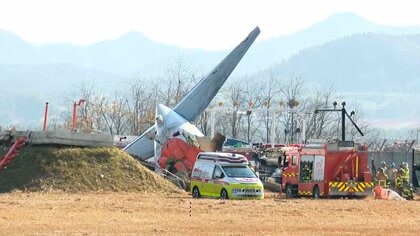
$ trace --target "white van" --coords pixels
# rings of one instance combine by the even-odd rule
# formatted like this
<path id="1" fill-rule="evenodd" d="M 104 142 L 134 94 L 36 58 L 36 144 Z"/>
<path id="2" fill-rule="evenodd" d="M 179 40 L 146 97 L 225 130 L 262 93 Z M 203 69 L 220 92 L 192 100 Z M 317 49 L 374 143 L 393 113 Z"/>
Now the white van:
<path id="1" fill-rule="evenodd" d="M 208 197 L 226 199 L 250 199 L 248 198 L 260 199 L 264 198 L 264 191 L 262 183 L 254 171 L 250 169 L 248 159 L 244 156 L 239 154 L 216 152 L 203 152 L 198 154 L 197 159 L 193 168 L 191 176 L 190 187 L 193 198 Z"/>

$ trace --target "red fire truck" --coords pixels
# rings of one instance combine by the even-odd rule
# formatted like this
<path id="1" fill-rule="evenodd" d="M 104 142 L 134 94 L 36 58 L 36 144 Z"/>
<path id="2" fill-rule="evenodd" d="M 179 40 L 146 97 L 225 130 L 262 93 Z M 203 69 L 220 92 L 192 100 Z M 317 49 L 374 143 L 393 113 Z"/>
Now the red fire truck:
<path id="1" fill-rule="evenodd" d="M 353 141 L 335 141 L 329 142 L 299 145 L 284 148 L 284 154 L 281 158 L 282 170 L 282 188 L 285 192 L 288 198 L 302 196 L 311 196 L 314 198 L 338 196 L 358 196 L 362 197 L 372 194 L 373 184 L 371 177 L 371 173 L 368 166 L 367 145 L 355 145 Z"/>

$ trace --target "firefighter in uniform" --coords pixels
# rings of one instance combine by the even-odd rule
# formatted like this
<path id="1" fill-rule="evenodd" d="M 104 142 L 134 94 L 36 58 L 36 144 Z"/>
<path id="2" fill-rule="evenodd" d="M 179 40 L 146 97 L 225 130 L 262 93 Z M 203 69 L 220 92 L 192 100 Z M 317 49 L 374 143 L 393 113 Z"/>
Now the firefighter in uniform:
<path id="1" fill-rule="evenodd" d="M 376 185 L 385 188 L 389 187 L 388 186 L 388 178 L 387 171 L 386 162 L 382 161 L 379 169 L 376 175 Z"/>
<path id="2" fill-rule="evenodd" d="M 395 182 L 398 175 L 398 171 L 396 167 L 394 161 L 388 169 L 389 186 L 391 188 L 395 188 Z"/>
<path id="3" fill-rule="evenodd" d="M 302 169 L 302 178 L 303 182 L 310 182 L 312 174 L 312 171 L 309 167 L 308 163 L 305 163 L 304 167 Z"/>
<path id="4" fill-rule="evenodd" d="M 398 171 L 397 178 L 396 176 L 395 183 L 395 191 L 400 195 L 402 195 L 402 184 L 403 186 L 402 177 L 402 169 L 401 167 Z"/>
<path id="5" fill-rule="evenodd" d="M 407 199 L 412 199 L 413 197 L 413 191 L 411 187 L 411 185 L 409 181 L 410 177 L 409 172 L 408 163 L 404 162 L 400 165 L 399 174 L 396 180 L 396 182 L 397 192 L 403 197 Z"/>
<path id="6" fill-rule="evenodd" d="M 409 172 L 408 163 L 404 162 L 403 162 L 401 167 L 403 175 L 402 174 L 403 184 L 408 184 L 409 182 L 410 177 Z"/>
<path id="7" fill-rule="evenodd" d="M 413 197 L 413 191 L 412 187 L 410 183 L 410 176 L 408 164 L 407 162 L 403 162 L 402 165 L 402 197 L 406 198 L 407 199 L 412 199 Z"/>

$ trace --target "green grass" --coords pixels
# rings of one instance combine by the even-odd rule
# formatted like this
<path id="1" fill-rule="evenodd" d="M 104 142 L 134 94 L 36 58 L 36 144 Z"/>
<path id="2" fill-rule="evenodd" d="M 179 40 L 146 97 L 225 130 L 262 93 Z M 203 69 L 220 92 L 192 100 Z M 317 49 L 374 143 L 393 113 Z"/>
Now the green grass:
<path id="1" fill-rule="evenodd" d="M 21 149 L 20 155 L 15 158 L 7 167 L 0 172 L 0 192 L 9 192 L 15 189 L 25 191 L 50 191 L 59 190 L 72 192 L 87 191 L 116 191 L 141 192 L 145 191 L 156 192 L 170 192 L 177 191 L 176 187 L 172 184 L 144 167 L 137 161 L 124 152 L 116 148 L 67 148 L 31 146 Z"/>

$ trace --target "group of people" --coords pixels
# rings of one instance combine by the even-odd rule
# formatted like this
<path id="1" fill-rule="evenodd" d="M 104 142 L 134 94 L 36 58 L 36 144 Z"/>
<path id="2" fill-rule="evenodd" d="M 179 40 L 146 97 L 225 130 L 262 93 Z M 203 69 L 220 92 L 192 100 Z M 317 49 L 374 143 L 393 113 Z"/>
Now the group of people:
<path id="1" fill-rule="evenodd" d="M 402 162 L 398 169 L 393 162 L 388 169 L 386 162 L 382 161 L 378 170 L 376 174 L 375 182 L 377 186 L 384 188 L 389 188 L 394 190 L 403 197 L 407 199 L 413 199 L 413 192 L 412 187 L 410 183 L 410 172 L 409 168 L 408 163 Z"/>

